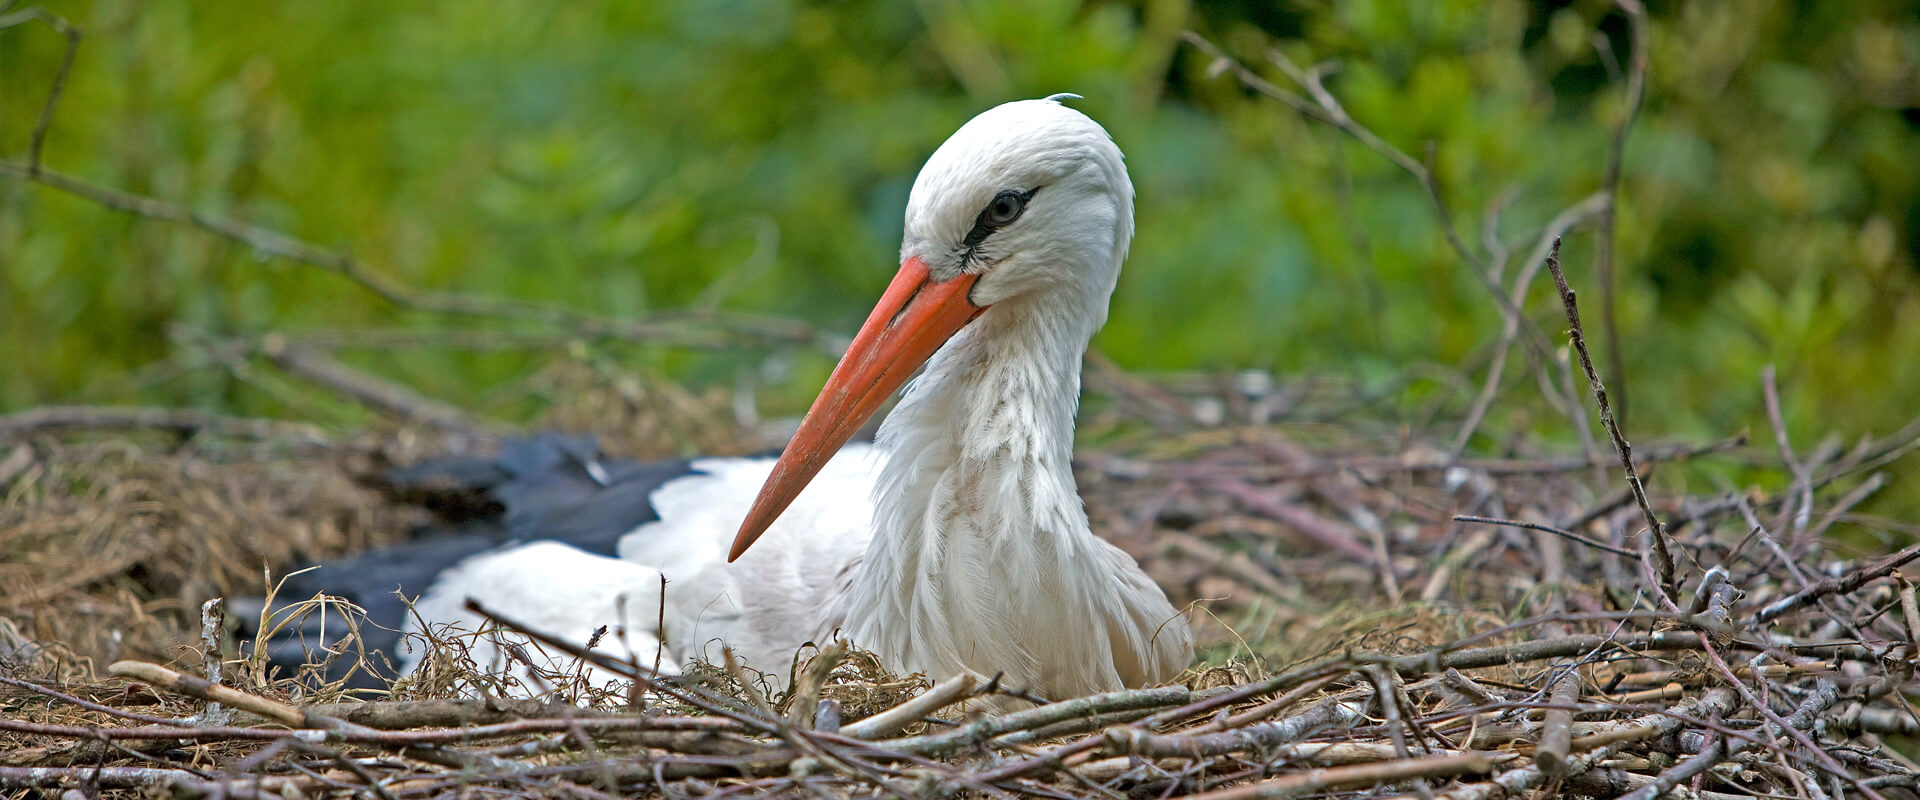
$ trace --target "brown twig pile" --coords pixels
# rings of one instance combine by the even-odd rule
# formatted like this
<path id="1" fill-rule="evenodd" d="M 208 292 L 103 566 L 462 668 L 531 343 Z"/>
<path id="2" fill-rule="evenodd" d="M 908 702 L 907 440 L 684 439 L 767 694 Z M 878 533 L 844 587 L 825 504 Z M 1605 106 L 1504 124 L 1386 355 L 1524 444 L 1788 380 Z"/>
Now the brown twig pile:
<path id="1" fill-rule="evenodd" d="M 796 667 L 791 694 L 772 698 L 723 664 L 669 682 L 584 644 L 533 637 L 541 645 L 635 679 L 633 690 L 583 694 L 557 680 L 542 700 L 458 697 L 451 684 L 368 701 L 308 692 L 241 667 L 219 684 L 141 659 L 115 664 L 98 679 L 57 648 L 10 633 L 0 696 L 0 788 L 110 790 L 165 788 L 182 795 L 730 795 L 749 791 L 814 796 L 1046 795 L 1421 796 L 1472 798 L 1527 796 L 1653 797 L 1677 787 L 1698 797 L 1909 797 L 1920 773 L 1898 745 L 1920 730 L 1904 699 L 1912 684 L 1920 606 L 1900 567 L 1920 555 L 1920 547 L 1848 559 L 1837 550 L 1841 531 L 1910 534 L 1912 527 L 1852 513 L 1884 480 L 1877 471 L 1920 446 L 1920 429 L 1799 457 L 1782 438 L 1771 456 L 1735 441 L 1640 449 L 1636 475 L 1683 473 L 1701 463 L 1780 464 L 1786 486 L 1685 495 L 1619 485 L 1620 456 L 1456 458 L 1418 437 L 1394 450 L 1369 452 L 1322 420 L 1366 416 L 1365 399 L 1336 386 L 1177 378 L 1149 383 L 1097 364 L 1089 436 L 1108 442 L 1082 452 L 1081 478 L 1100 533 L 1130 548 L 1175 595 L 1193 601 L 1212 653 L 1182 684 L 1082 698 L 1033 698 L 979 676 L 900 678 L 858 651 L 832 645 Z M 9 483 L 10 531 L 88 527 L 83 519 L 49 514 L 47 474 L 86 482 L 61 462 L 94 449 L 51 446 L 43 416 L 0 424 L 34 443 Z M 178 510 L 141 528 L 122 518 L 97 526 L 106 553 L 131 541 L 155 541 L 143 558 L 161 575 L 170 556 L 211 559 L 168 531 L 244 530 L 257 520 L 214 524 Z M 145 457 L 214 483 L 259 470 L 257 450 L 207 446 L 197 454 Z M 134 588 L 146 576 L 124 568 L 108 577 L 74 576 L 9 607 L 36 620 L 52 599 Z M 282 471 L 304 461 L 322 485 L 367 444 L 333 444 L 335 457 L 278 453 Z M 185 644 L 196 637 L 196 606 L 184 598 L 157 618 Z M 81 494 L 106 515 L 127 504 L 159 512 L 175 501 Z M 362 513 L 395 522 L 392 501 L 361 495 Z M 284 436 L 288 433 L 198 427 L 201 436 Z M 1653 544 L 1662 529 L 1673 578 Z M 119 446 L 126 464 L 142 464 L 139 448 Z M 147 644 L 147 659 L 182 656 Z M 266 500 L 299 510 L 299 496 Z"/>

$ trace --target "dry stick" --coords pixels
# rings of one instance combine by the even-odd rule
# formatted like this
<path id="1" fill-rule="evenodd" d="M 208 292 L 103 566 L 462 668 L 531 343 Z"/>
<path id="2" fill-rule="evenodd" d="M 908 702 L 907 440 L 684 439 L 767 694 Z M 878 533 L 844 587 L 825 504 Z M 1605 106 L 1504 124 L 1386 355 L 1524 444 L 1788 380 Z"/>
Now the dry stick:
<path id="1" fill-rule="evenodd" d="M 312 705 L 311 710 L 368 727 L 382 730 L 491 724 L 526 719 L 550 718 L 566 714 L 582 718 L 615 717 L 615 713 L 548 701 L 491 697 L 484 699 L 379 700 Z M 658 717 L 654 720 L 664 729 L 737 730 L 737 726 L 724 719 L 699 717 Z"/>
<path id="2" fill-rule="evenodd" d="M 352 368 L 335 359 L 296 347 L 274 346 L 271 342 L 264 352 L 272 362 L 287 372 L 331 389 L 375 411 L 425 423 L 439 428 L 463 431 L 484 430 L 488 424 L 474 418 L 452 405 L 428 398 L 405 385 Z"/>
<path id="3" fill-rule="evenodd" d="M 1628 403 L 1627 386 L 1615 308 L 1614 243 L 1619 192 L 1627 139 L 1644 104 L 1646 78 L 1649 66 L 1647 14 L 1640 0 L 1614 0 L 1628 18 L 1631 44 L 1627 76 L 1628 111 L 1611 139 L 1602 185 L 1607 202 L 1599 221 L 1596 266 L 1601 295 L 1603 333 L 1610 361 L 1609 380 L 1614 383 L 1619 396 L 1621 417 L 1626 417 Z"/>
<path id="4" fill-rule="evenodd" d="M 1246 506 L 1283 523 L 1304 535 L 1367 566 L 1383 568 L 1373 550 L 1360 542 L 1359 537 L 1345 525 L 1324 518 L 1294 504 L 1282 501 L 1241 481 L 1228 479 L 1215 482 L 1215 488 Z"/>
<path id="5" fill-rule="evenodd" d="M 1828 595 L 1850 593 L 1866 583 L 1890 575 L 1901 566 L 1920 557 L 1920 545 L 1912 545 L 1871 565 L 1855 570 L 1837 578 L 1827 578 L 1808 586 L 1792 595 L 1775 600 L 1754 614 L 1755 624 L 1764 624 L 1782 615 Z"/>
<path id="6" fill-rule="evenodd" d="M 4 487 L 35 463 L 36 455 L 32 446 L 23 443 L 17 445 L 4 456 L 0 456 L 0 487 Z"/>
<path id="7" fill-rule="evenodd" d="M 223 416 L 193 409 L 126 406 L 40 406 L 0 416 L 0 441 L 24 439 L 43 433 L 74 430 L 162 430 L 186 437 L 206 432 L 218 435 L 259 439 L 295 439 L 322 444 L 331 443 L 331 438 L 320 428 L 310 425 L 272 420 Z"/>
<path id="8" fill-rule="evenodd" d="M 1202 726 L 1191 732 L 1204 732 L 1212 730 L 1229 730 L 1241 728 L 1260 722 L 1284 710 L 1336 680 L 1338 676 L 1329 676 L 1319 680 L 1309 682 L 1271 700 L 1222 720 Z M 1144 727 L 1150 727 L 1159 720 L 1150 719 Z M 1177 720 L 1177 716 L 1167 715 L 1165 721 Z"/>
<path id="9" fill-rule="evenodd" d="M 1566 770 L 1568 775 L 1576 775 L 1611 757 L 1618 746 L 1624 743 L 1673 733 L 1681 727 L 1684 718 L 1700 714 L 1710 715 L 1723 712 L 1733 704 L 1733 692 L 1717 687 L 1699 698 L 1692 698 L 1671 710 L 1649 714 L 1635 719 L 1633 725 L 1605 734 L 1586 737 L 1574 742 L 1573 747 L 1582 752 L 1569 758 Z M 1488 782 L 1459 787 L 1438 795 L 1436 800 L 1490 800 L 1521 796 L 1549 781 L 1544 771 L 1537 763 L 1506 771 Z M 1600 735 L 1609 737 L 1605 744 L 1597 744 Z"/>
<path id="10" fill-rule="evenodd" d="M 1340 130 L 1398 167 L 1416 180 L 1427 192 L 1444 238 L 1493 298 L 1504 316 L 1519 315 L 1520 311 L 1512 304 L 1497 282 L 1491 280 L 1485 261 L 1466 246 L 1454 223 L 1451 208 L 1432 169 L 1391 144 L 1351 117 L 1337 98 L 1325 88 L 1320 71 L 1304 71 L 1278 50 L 1268 51 L 1270 60 L 1311 95 L 1312 100 L 1277 86 L 1267 81 L 1197 33 L 1185 31 L 1182 39 L 1213 58 L 1215 70 L 1230 71 L 1243 86 L 1284 103 L 1309 118 Z M 1537 356 L 1545 360 L 1550 356 L 1550 349 L 1541 333 L 1532 326 L 1525 326 L 1526 340 Z M 1575 406 L 1569 396 L 1566 405 Z"/>
<path id="11" fill-rule="evenodd" d="M 351 727 L 327 732 L 324 738 L 331 742 L 391 746 L 432 746 L 470 743 L 490 739 L 544 733 L 583 731 L 620 735 L 621 739 L 684 752 L 718 755 L 742 755 L 757 749 L 739 736 L 739 729 L 725 730 L 678 729 L 662 722 L 673 722 L 676 718 L 628 717 L 560 717 L 522 720 L 488 725 L 397 731 Z M 142 726 L 121 728 L 35 723 L 0 718 L 0 730 L 39 736 L 116 741 L 308 741 L 315 738 L 313 726 L 289 730 L 271 728 Z"/>
<path id="12" fill-rule="evenodd" d="M 218 702 L 268 718 L 296 728 L 328 731 L 322 738 L 334 740 L 350 735 L 379 737 L 382 733 L 345 721 L 209 682 L 202 678 L 183 674 L 156 664 L 134 661 L 121 661 L 108 666 L 109 674 L 141 680 L 154 686 L 212 702 Z M 408 746 L 403 749 L 404 755 L 430 763 L 462 769 L 481 767 L 510 772 L 526 768 L 512 762 L 430 747 Z"/>
<path id="13" fill-rule="evenodd" d="M 971 692 L 977 681 L 973 674 L 965 673 L 944 681 L 925 692 L 895 706 L 843 727 L 840 734 L 857 739 L 873 739 L 893 734 L 924 717 L 958 701 Z"/>
<path id="14" fill-rule="evenodd" d="M 108 671 L 111 675 L 136 679 L 160 688 L 247 711 L 291 727 L 312 729 L 358 727 L 334 718 L 311 714 L 289 705 L 214 683 L 202 678 L 183 674 L 156 664 L 136 661 L 121 661 L 110 664 Z"/>
<path id="15" fill-rule="evenodd" d="M 1615 547 L 1567 529 L 1543 524 L 1524 521 L 1492 518 L 1470 515 L 1456 515 L 1451 518 L 1456 521 L 1523 528 L 1552 534 L 1606 552 L 1629 557 L 1638 557 L 1638 553 L 1622 548 Z"/>
<path id="16" fill-rule="evenodd" d="M 1849 514 L 1851 510 L 1884 487 L 1887 481 L 1887 473 L 1877 471 L 1837 500 L 1833 502 L 1820 519 L 1806 534 L 1807 541 L 1818 541 L 1831 527 Z"/>
<path id="17" fill-rule="evenodd" d="M 41 156 L 44 143 L 73 64 L 81 38 L 81 31 L 67 20 L 40 7 L 34 6 L 0 17 L 0 30 L 18 26 L 36 18 L 43 21 L 66 39 L 60 64 L 31 134 L 28 159 L 29 174 L 37 175 L 41 168 Z"/>
<path id="18" fill-rule="evenodd" d="M 1563 778 L 1569 765 L 1567 760 L 1572 732 L 1572 706 L 1579 701 L 1581 680 L 1579 660 L 1555 660 L 1550 668 L 1546 702 L 1555 706 L 1544 713 L 1534 760 L 1551 779 Z M 1552 610 L 1564 613 L 1567 580 L 1565 546 L 1561 540 L 1550 536 L 1538 536 L 1544 579 L 1551 593 Z M 1549 622 L 1543 628 L 1551 636 L 1564 636 L 1571 633 L 1566 625 L 1559 622 Z"/>
<path id="19" fill-rule="evenodd" d="M 1395 753 L 1400 758 L 1411 758 L 1412 754 L 1406 742 L 1405 729 L 1418 730 L 1411 726 L 1402 710 L 1396 684 L 1398 676 L 1376 665 L 1371 665 L 1364 672 L 1373 687 L 1382 717 L 1381 726 L 1389 736 Z"/>
<path id="20" fill-rule="evenodd" d="M 1799 497 L 1798 510 L 1793 513 L 1788 552 L 1802 554 L 1813 505 L 1813 488 L 1809 466 L 1795 455 L 1786 427 L 1776 384 L 1775 367 L 1770 364 L 1762 368 L 1761 375 L 1764 407 L 1774 434 L 1776 447 L 1782 460 L 1793 478 L 1793 490 Z"/>
<path id="21" fill-rule="evenodd" d="M 1570 325 L 1569 338 L 1578 355 L 1598 407 L 1601 420 L 1611 439 L 1630 487 L 1648 526 L 1656 570 L 1664 596 L 1671 599 L 1678 596 L 1675 561 L 1670 549 L 1669 537 L 1663 524 L 1652 509 L 1631 456 L 1631 448 L 1615 419 L 1607 396 L 1606 389 L 1592 363 L 1581 324 L 1574 291 L 1569 286 L 1558 259 L 1560 242 L 1556 239 L 1548 256 L 1547 265 L 1554 278 Z"/>
<path id="22" fill-rule="evenodd" d="M 1259 687 L 1242 686 L 1214 694 L 1183 706 L 1156 712 L 1124 728 L 1113 728 L 1040 755 L 1006 765 L 978 776 L 982 783 L 993 783 L 1027 774 L 1044 767 L 1061 767 L 1064 759 L 1095 749 L 1104 744 L 1113 748 L 1116 736 L 1130 743 L 1136 734 L 1145 736 L 1154 729 L 1222 709 L 1267 692 L 1256 691 Z M 1187 732 L 1191 734 L 1220 729 L 1236 729 L 1255 723 L 1281 711 L 1323 688 L 1346 673 L 1337 673 L 1310 680 L 1263 704 L 1223 721 L 1217 721 Z M 1124 741 L 1118 747 L 1129 747 Z"/>
<path id="23" fill-rule="evenodd" d="M 1916 646 L 1920 646 L 1920 596 L 1917 596 L 1916 588 L 1906 576 L 1896 571 L 1894 575 L 1897 586 L 1897 590 L 1909 651 L 1909 659 L 1920 654 L 1913 652 Z"/>
<path id="24" fill-rule="evenodd" d="M 1192 800 L 1250 800 L 1270 798 L 1287 798 L 1345 787 L 1387 784 L 1422 778 L 1437 778 L 1486 773 L 1493 769 L 1494 759 L 1478 752 L 1453 755 L 1308 770 L 1272 780 L 1192 795 Z"/>
<path id="25" fill-rule="evenodd" d="M 1710 768 L 1756 746 L 1757 742 L 1748 739 L 1732 740 L 1728 736 L 1715 737 L 1708 749 L 1683 761 L 1660 775 L 1654 782 L 1623 796 L 1620 800 L 1654 800 Z M 1837 700 L 1838 694 L 1832 685 L 1823 683 L 1820 689 L 1806 699 L 1793 715 L 1784 721 L 1794 733 L 1812 725 L 1823 711 Z M 1868 789 L 1869 796 L 1878 796 Z"/>
<path id="26" fill-rule="evenodd" d="M 686 704 L 735 721 L 759 733 L 768 734 L 779 733 L 778 721 L 737 708 L 719 697 L 700 689 L 672 684 L 645 673 L 634 665 L 530 627 L 511 617 L 490 609 L 470 597 L 463 607 L 506 628 L 529 637 L 543 645 L 556 648 L 569 655 L 643 684 L 646 690 L 662 693 Z"/>
<path id="27" fill-rule="evenodd" d="M 220 649 L 220 635 L 225 618 L 224 611 L 224 598 L 216 597 L 206 601 L 201 608 L 202 627 L 201 634 L 203 653 L 203 670 L 210 685 L 219 685 L 222 678 L 222 666 L 224 662 Z M 226 708 L 217 702 L 209 702 L 201 716 L 202 720 L 211 725 L 225 725 L 232 719 L 232 709 Z"/>
<path id="28" fill-rule="evenodd" d="M 111 789 L 167 788 L 185 786 L 217 786 L 223 784 L 209 784 L 205 776 L 189 770 L 145 767 L 105 766 L 59 767 L 22 767 L 0 766 L 0 789 L 12 790 L 69 786 L 90 786 Z M 258 779 L 261 790 L 278 792 L 282 786 L 301 787 L 310 782 L 304 779 L 276 776 L 249 776 L 248 785 Z"/>
<path id="29" fill-rule="evenodd" d="M 1699 634 L 1702 641 L 1702 651 L 1719 674 L 1759 715 L 1770 722 L 1769 735 L 1785 734 L 1812 755 L 1812 761 L 1852 783 L 1866 795 L 1874 800 L 1886 800 L 1869 787 L 1865 787 L 1813 738 L 1803 731 L 1838 700 L 1837 688 L 1831 682 L 1823 679 L 1818 681 L 1816 690 L 1789 719 L 1782 717 L 1771 708 L 1766 697 L 1756 693 L 1737 678 L 1705 634 Z M 1768 684 L 1761 682 L 1763 689 Z"/>
<path id="30" fill-rule="evenodd" d="M 1157 688 L 1117 691 L 1068 700 L 1001 716 L 987 717 L 941 733 L 882 741 L 874 746 L 924 755 L 943 755 L 988 742 L 1005 734 L 1096 714 L 1136 709 L 1160 708 L 1190 701 L 1193 693 L 1183 685 Z"/>
<path id="31" fill-rule="evenodd" d="M 1515 312 L 1506 314 L 1486 378 L 1465 419 L 1450 451 L 1453 458 L 1460 458 L 1497 395 L 1513 342 L 1517 339 L 1523 319 L 1519 312 L 1524 306 L 1529 289 L 1545 259 L 1547 249 L 1573 227 L 1590 217 L 1607 209 L 1609 196 L 1596 192 L 1564 210 L 1549 223 L 1527 263 L 1515 280 L 1508 303 Z M 1498 275 L 1492 278 L 1497 284 Z"/>
<path id="32" fill-rule="evenodd" d="M 846 741 L 841 737 L 797 731 L 782 720 L 735 709 L 719 697 L 692 687 L 675 686 L 642 673 L 636 663 L 620 660 L 532 628 L 509 617 L 488 609 L 472 598 L 468 598 L 463 608 L 549 646 L 645 685 L 648 690 L 664 693 L 680 701 L 757 729 L 762 733 L 779 737 L 800 752 L 849 776 L 867 780 L 891 794 L 905 798 L 904 790 L 886 779 L 874 765 L 847 753 L 829 749 L 828 743 Z M 522 767 L 505 761 L 512 769 Z"/>
<path id="33" fill-rule="evenodd" d="M 206 214 L 156 199 L 94 184 L 56 171 L 0 159 L 0 176 L 22 179 L 70 194 L 111 210 L 189 227 L 242 244 L 259 254 L 333 272 L 392 305 L 404 309 L 452 315 L 519 319 L 569 328 L 578 336 L 653 341 L 690 347 L 718 348 L 736 345 L 738 339 L 716 334 L 732 334 L 779 344 L 813 346 L 835 352 L 834 344 L 808 325 L 796 321 L 728 314 L 661 313 L 653 318 L 622 320 L 584 313 L 560 306 L 479 295 L 418 291 L 378 272 L 356 258 L 270 229 Z"/>
<path id="34" fill-rule="evenodd" d="M 89 710 L 151 725 L 187 727 L 194 724 L 187 720 L 147 715 L 114 708 L 96 703 L 28 681 L 0 675 L 0 685 L 10 686 L 32 692 Z"/>
<path id="35" fill-rule="evenodd" d="M 1110 729 L 1102 734 L 1109 752 L 1154 757 L 1173 757 L 1193 759 L 1251 751 L 1263 752 L 1290 745 L 1305 737 L 1330 726 L 1340 727 L 1352 725 L 1364 720 L 1361 705 L 1332 697 L 1299 714 L 1271 722 L 1208 733 L 1199 731 L 1159 734 L 1150 733 L 1144 726 Z"/>
<path id="36" fill-rule="evenodd" d="M 1548 777 L 1557 779 L 1565 776 L 1569 767 L 1568 756 L 1571 743 L 1572 705 L 1578 702 L 1580 683 L 1578 665 L 1571 663 L 1556 663 L 1555 668 L 1558 672 L 1548 690 L 1547 702 L 1557 707 L 1547 709 L 1543 720 L 1534 759 Z"/>

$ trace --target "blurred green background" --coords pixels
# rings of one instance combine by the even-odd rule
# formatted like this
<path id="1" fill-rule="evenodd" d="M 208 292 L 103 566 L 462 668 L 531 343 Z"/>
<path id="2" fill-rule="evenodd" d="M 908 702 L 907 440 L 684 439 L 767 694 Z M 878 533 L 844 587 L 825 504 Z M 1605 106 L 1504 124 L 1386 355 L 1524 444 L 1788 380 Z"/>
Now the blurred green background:
<path id="1" fill-rule="evenodd" d="M 1342 2 L 710 0 L 390 3 L 93 0 L 47 4 L 86 33 L 44 152 L 50 169 L 337 247 L 411 287 L 527 298 L 621 318 L 692 307 L 805 319 L 828 331 L 852 331 L 893 270 L 906 191 L 925 156 L 968 116 L 1002 101 L 1071 90 L 1127 151 L 1139 194 L 1137 242 L 1099 348 L 1124 368 L 1144 372 L 1250 367 L 1353 378 L 1392 391 L 1388 415 L 1443 404 L 1457 421 L 1482 377 L 1501 317 L 1478 278 L 1445 243 L 1425 192 L 1405 174 L 1347 137 L 1209 70 L 1210 58 L 1178 37 L 1192 28 L 1290 88 L 1262 53 L 1276 46 L 1303 64 L 1337 61 L 1328 85 L 1359 121 L 1416 158 L 1428 152 L 1469 247 L 1484 254 L 1488 210 L 1504 200 L 1494 236 L 1521 260 L 1552 215 L 1601 187 L 1610 135 L 1626 113 L 1627 19 L 1607 1 L 1346 0 Z M 1766 434 L 1758 372 L 1774 363 L 1796 442 L 1892 430 L 1920 410 L 1920 17 L 1913 2 L 1652 2 L 1648 99 L 1627 147 L 1618 223 L 1618 311 L 1635 437 Z M 51 402 L 178 404 L 242 414 L 311 417 L 296 388 L 267 392 L 194 341 L 286 332 L 540 327 L 400 310 L 334 274 L 269 258 L 190 228 L 136 219 L 13 177 L 0 184 L 0 412 Z M 496 351 L 384 346 L 349 349 L 347 361 L 503 420 L 531 419 L 539 403 L 493 395 L 565 347 Z M 755 345 L 702 350 L 593 343 L 617 362 L 703 386 L 760 376 L 764 412 L 797 414 L 831 361 L 816 350 Z M 0 157 L 20 164 L 64 44 L 48 25 L 0 29 Z M 1475 450 L 1496 452 L 1515 430 L 1567 439 L 1519 354 Z M 1567 237 L 1568 272 L 1592 305 L 1596 238 L 1589 224 Z M 1564 322 L 1543 275 L 1525 309 L 1558 346 Z"/>

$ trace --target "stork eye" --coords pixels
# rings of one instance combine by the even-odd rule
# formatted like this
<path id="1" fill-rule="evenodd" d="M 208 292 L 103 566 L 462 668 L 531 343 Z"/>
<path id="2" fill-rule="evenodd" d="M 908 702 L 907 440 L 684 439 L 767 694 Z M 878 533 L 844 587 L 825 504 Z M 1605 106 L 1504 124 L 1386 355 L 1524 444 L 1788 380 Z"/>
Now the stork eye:
<path id="1" fill-rule="evenodd" d="M 1019 218 L 1025 209 L 1032 192 L 1022 192 L 1015 190 L 1003 190 L 994 198 L 983 212 L 979 221 L 988 227 L 995 228 L 1003 227 L 1010 224 Z"/>
<path id="2" fill-rule="evenodd" d="M 1024 212 L 1031 198 L 1039 191 L 1039 186 L 1025 191 L 1010 189 L 999 192 L 979 214 L 974 225 L 960 243 L 964 262 L 971 263 L 982 245 L 996 231 L 1016 221 Z"/>

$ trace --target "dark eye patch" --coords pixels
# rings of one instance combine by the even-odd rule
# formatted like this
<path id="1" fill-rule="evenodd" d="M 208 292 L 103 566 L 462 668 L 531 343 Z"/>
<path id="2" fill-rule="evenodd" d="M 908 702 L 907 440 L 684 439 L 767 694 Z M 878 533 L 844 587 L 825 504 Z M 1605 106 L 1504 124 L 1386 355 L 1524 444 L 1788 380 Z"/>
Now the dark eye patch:
<path id="1" fill-rule="evenodd" d="M 979 214 L 974 225 L 961 242 L 966 254 L 966 260 L 971 261 L 975 250 L 994 232 L 1015 222 L 1024 212 L 1033 196 L 1039 191 L 1040 186 L 1026 190 L 1006 189 L 998 193 Z"/>

